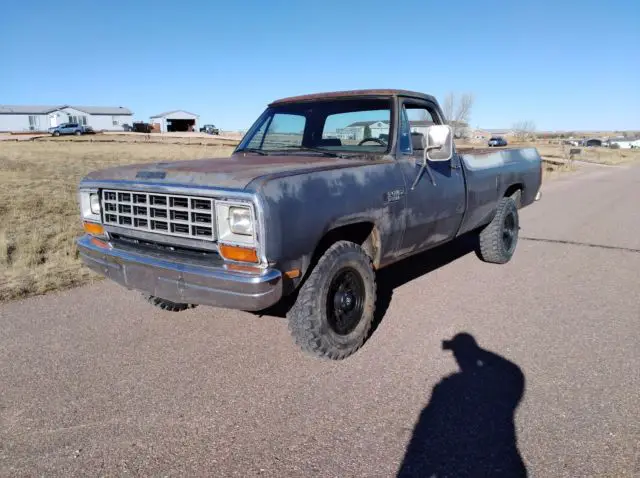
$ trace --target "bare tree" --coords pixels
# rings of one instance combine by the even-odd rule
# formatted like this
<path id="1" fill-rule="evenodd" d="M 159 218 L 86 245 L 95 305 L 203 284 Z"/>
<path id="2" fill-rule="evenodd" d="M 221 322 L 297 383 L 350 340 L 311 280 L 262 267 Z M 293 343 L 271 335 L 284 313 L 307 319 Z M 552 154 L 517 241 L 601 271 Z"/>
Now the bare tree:
<path id="1" fill-rule="evenodd" d="M 454 137 L 460 137 L 465 135 L 468 127 L 472 109 L 475 99 L 473 93 L 464 93 L 458 98 L 456 94 L 451 91 L 445 98 L 443 104 L 443 112 L 454 133 Z"/>
<path id="2" fill-rule="evenodd" d="M 532 120 L 525 120 L 514 123 L 512 127 L 514 135 L 518 140 L 523 141 L 533 138 L 536 129 L 535 124 Z"/>

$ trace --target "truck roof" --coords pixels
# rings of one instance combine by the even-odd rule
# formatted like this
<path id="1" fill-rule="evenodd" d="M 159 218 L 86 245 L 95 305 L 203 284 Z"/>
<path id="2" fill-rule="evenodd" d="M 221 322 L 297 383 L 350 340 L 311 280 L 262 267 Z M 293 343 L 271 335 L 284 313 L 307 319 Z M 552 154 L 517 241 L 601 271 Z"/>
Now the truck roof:
<path id="1" fill-rule="evenodd" d="M 350 90 L 329 92 L 325 92 L 288 97 L 273 101 L 269 106 L 282 104 L 322 100 L 363 96 L 385 96 L 389 97 L 398 96 L 409 97 L 431 101 L 437 103 L 433 96 L 414 91 L 395 89 L 364 89 L 362 90 Z"/>

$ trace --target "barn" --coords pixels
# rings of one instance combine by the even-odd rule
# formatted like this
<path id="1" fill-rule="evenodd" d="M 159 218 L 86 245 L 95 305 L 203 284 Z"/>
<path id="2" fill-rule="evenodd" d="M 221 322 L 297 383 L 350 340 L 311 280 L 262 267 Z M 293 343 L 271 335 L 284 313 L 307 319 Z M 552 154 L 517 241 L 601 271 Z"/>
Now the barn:
<path id="1" fill-rule="evenodd" d="M 152 126 L 154 131 L 165 133 L 166 132 L 181 132 L 198 131 L 198 127 L 199 115 L 181 110 L 174 110 L 158 114 L 150 117 Z"/>
<path id="2" fill-rule="evenodd" d="M 125 129 L 125 125 L 132 125 L 132 113 L 129 109 L 122 107 L 82 106 L 62 105 L 0 105 L 0 132 L 44 132 L 63 123 L 72 122 L 92 127 L 96 131 L 121 131 Z"/>

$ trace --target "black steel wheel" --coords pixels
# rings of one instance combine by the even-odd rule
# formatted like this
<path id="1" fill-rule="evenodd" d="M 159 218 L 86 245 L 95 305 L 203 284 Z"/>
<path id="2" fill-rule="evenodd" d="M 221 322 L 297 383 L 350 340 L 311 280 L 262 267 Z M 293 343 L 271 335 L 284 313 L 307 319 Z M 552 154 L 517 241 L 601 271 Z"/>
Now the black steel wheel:
<path id="1" fill-rule="evenodd" d="M 352 355 L 363 345 L 369 334 L 374 316 L 376 297 L 376 288 L 375 275 L 371 259 L 358 244 L 346 241 L 339 241 L 332 245 L 322 256 L 301 287 L 295 303 L 288 313 L 289 329 L 295 341 L 305 353 L 316 357 L 340 360 Z"/>
<path id="2" fill-rule="evenodd" d="M 346 268 L 338 272 L 338 273 L 333 279 L 330 285 L 327 297 L 326 311 L 328 322 L 334 332 L 340 335 L 346 335 L 352 331 L 357 325 L 361 319 L 364 310 L 365 288 L 363 280 L 357 271 L 352 268 Z"/>

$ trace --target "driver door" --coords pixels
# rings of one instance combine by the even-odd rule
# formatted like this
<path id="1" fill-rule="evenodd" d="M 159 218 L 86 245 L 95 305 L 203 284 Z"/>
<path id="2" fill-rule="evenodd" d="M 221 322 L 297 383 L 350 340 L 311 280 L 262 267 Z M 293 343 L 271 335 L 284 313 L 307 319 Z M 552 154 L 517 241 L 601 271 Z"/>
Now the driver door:
<path id="1" fill-rule="evenodd" d="M 398 162 L 403 173 L 407 190 L 405 216 L 405 231 L 402 242 L 401 250 L 407 253 L 425 249 L 449 240 L 455 236 L 463 219 L 466 201 L 464 179 L 460 168 L 459 159 L 455 153 L 449 162 L 429 162 L 412 191 L 411 187 L 420 173 L 424 152 L 421 134 L 426 138 L 427 128 L 434 124 L 443 124 L 443 120 L 439 116 L 437 108 L 431 103 L 408 99 L 401 102 L 398 136 Z"/>

